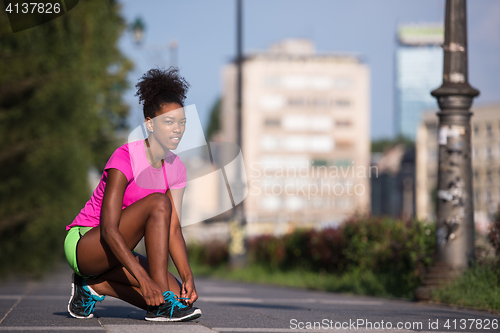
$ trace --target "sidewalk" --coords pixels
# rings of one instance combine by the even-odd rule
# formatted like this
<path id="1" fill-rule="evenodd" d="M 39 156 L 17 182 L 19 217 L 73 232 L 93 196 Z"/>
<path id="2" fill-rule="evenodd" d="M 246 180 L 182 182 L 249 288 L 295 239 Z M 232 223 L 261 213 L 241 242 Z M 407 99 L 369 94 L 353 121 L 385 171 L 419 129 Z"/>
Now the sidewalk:
<path id="1" fill-rule="evenodd" d="M 404 327 L 423 332 L 499 332 L 491 326 L 494 320 L 500 325 L 500 316 L 478 311 L 470 311 L 403 301 L 346 295 L 331 293 L 201 279 L 196 279 L 196 285 L 200 298 L 195 305 L 203 310 L 203 316 L 191 322 L 181 323 L 152 323 L 144 320 L 145 312 L 119 300 L 108 297 L 101 303 L 97 303 L 93 319 L 76 319 L 69 316 L 67 306 L 70 294 L 71 271 L 67 265 L 61 265 L 57 271 L 39 281 L 10 281 L 0 285 L 0 332 L 122 332 L 184 332 L 333 332 L 410 332 Z M 490 321 L 490 329 L 461 329 L 445 328 L 446 321 L 466 320 L 469 324 Z M 370 321 L 373 327 L 357 326 L 355 330 L 352 325 Z M 375 329 L 376 325 L 382 323 L 386 325 Z M 429 326 L 436 322 L 438 329 Z M 395 326 L 399 323 L 404 325 L 399 329 Z M 297 329 L 302 327 L 311 329 Z"/>

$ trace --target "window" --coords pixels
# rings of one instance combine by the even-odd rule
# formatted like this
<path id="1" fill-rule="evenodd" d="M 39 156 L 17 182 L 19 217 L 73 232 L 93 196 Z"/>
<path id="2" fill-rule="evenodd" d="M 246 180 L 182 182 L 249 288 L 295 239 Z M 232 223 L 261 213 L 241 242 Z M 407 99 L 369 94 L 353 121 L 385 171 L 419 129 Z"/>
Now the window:
<path id="1" fill-rule="evenodd" d="M 261 199 L 260 204 L 261 208 L 268 211 L 275 211 L 281 209 L 282 199 L 276 196 L 266 196 L 265 198 Z"/>
<path id="2" fill-rule="evenodd" d="M 269 151 L 270 150 L 275 150 L 279 149 L 280 145 L 280 139 L 275 136 L 266 135 L 261 138 L 260 144 L 262 149 L 265 150 Z"/>
<path id="3" fill-rule="evenodd" d="M 276 127 L 280 126 L 281 122 L 282 121 L 278 118 L 267 118 L 266 120 L 265 118 L 264 126 L 267 127 Z"/>
<path id="4" fill-rule="evenodd" d="M 317 132 L 326 131 L 330 131 L 333 126 L 333 122 L 330 116 L 310 116 L 308 120 L 308 126 L 311 131 L 319 131 Z"/>
<path id="5" fill-rule="evenodd" d="M 354 85 L 354 83 L 351 79 L 347 78 L 336 78 L 334 82 L 335 82 L 336 89 L 337 88 L 343 89 L 350 88 Z"/>
<path id="6" fill-rule="evenodd" d="M 342 127 L 340 128 L 344 127 L 342 128 L 350 127 L 351 125 L 351 121 L 349 120 L 337 120 L 335 123 L 336 127 Z"/>
<path id="7" fill-rule="evenodd" d="M 439 150 L 435 149 L 430 148 L 428 151 L 428 156 L 431 161 L 437 160 L 438 158 L 438 151 Z"/>
<path id="8" fill-rule="evenodd" d="M 315 152 L 329 152 L 333 150 L 334 146 L 334 142 L 332 138 L 328 136 L 321 136 L 317 135 L 319 136 L 310 136 L 309 139 L 309 147 L 310 151 Z"/>
<path id="9" fill-rule="evenodd" d="M 325 208 L 328 206 L 329 200 L 328 200 L 324 198 L 320 197 L 316 196 L 318 197 L 313 197 L 312 200 L 309 201 L 309 207 L 313 208 L 314 209 L 320 209 Z"/>
<path id="10" fill-rule="evenodd" d="M 486 175 L 487 181 L 490 182 L 492 181 L 492 174 L 491 170 L 487 170 Z"/>
<path id="11" fill-rule="evenodd" d="M 314 160 L 313 161 L 313 166 L 317 167 L 322 166 L 328 166 L 328 164 L 327 160 L 320 159 L 316 159 Z"/>
<path id="12" fill-rule="evenodd" d="M 492 135 L 492 128 L 491 124 L 487 124 L 486 128 L 487 132 L 487 134 L 490 138 Z"/>
<path id="13" fill-rule="evenodd" d="M 309 166 L 310 161 L 308 157 L 307 156 L 293 155 L 291 156 L 290 156 L 285 160 L 286 166 L 294 167 L 298 168 L 301 167 L 305 167 Z"/>
<path id="14" fill-rule="evenodd" d="M 478 125 L 474 125 L 474 134 L 477 135 L 479 134 L 479 129 Z"/>
<path id="15" fill-rule="evenodd" d="M 285 163 L 284 162 L 282 158 L 278 156 L 269 155 L 265 155 L 261 157 L 261 162 L 263 167 L 278 167 L 283 165 Z"/>
<path id="16" fill-rule="evenodd" d="M 285 105 L 286 100 L 283 96 L 277 95 L 265 95 L 267 96 L 263 96 L 260 100 L 260 105 L 263 110 L 269 111 L 273 111 L 277 110 L 281 108 Z"/>
<path id="17" fill-rule="evenodd" d="M 349 107 L 351 103 L 350 102 L 348 99 L 338 99 L 336 100 L 335 101 L 335 105 L 340 108 L 345 108 Z"/>
<path id="18" fill-rule="evenodd" d="M 486 147 L 486 155 L 488 160 L 492 160 L 492 151 L 491 147 Z"/>
<path id="19" fill-rule="evenodd" d="M 300 135 L 294 135 L 290 136 L 284 137 L 283 142 L 283 148 L 288 151 L 307 151 L 309 147 L 309 141 L 306 136 Z"/>
<path id="20" fill-rule="evenodd" d="M 313 131 L 329 131 L 332 127 L 332 119 L 328 116 L 317 116 L 295 115 L 288 115 L 283 118 L 283 126 L 286 130 L 293 131 L 304 131 L 308 130 Z"/>
<path id="21" fill-rule="evenodd" d="M 294 97 L 290 97 L 287 102 L 290 107 L 301 107 L 322 108 L 328 108 L 332 102 L 329 99 L 325 98 L 314 98 Z"/>
<path id="22" fill-rule="evenodd" d="M 296 196 L 290 196 L 286 198 L 285 207 L 286 205 L 287 210 L 292 211 L 298 211 L 304 208 L 305 204 L 305 202 L 304 198 Z"/>
<path id="23" fill-rule="evenodd" d="M 336 147 L 339 149 L 349 149 L 353 147 L 353 142 L 348 140 L 337 140 L 336 143 Z"/>
<path id="24" fill-rule="evenodd" d="M 280 85 L 280 77 L 276 76 L 268 76 L 264 78 L 264 86 L 269 87 L 279 87 Z"/>
<path id="25" fill-rule="evenodd" d="M 338 209 L 350 209 L 352 206 L 352 200 L 349 198 L 335 198 L 335 207 Z"/>
<path id="26" fill-rule="evenodd" d="M 479 178 L 479 174 L 478 170 L 474 170 L 473 173 L 474 180 L 477 181 Z"/>
<path id="27" fill-rule="evenodd" d="M 350 160 L 340 159 L 335 161 L 334 160 L 334 165 L 339 166 L 349 166 L 351 165 L 351 161 Z"/>
<path id="28" fill-rule="evenodd" d="M 288 105 L 291 106 L 296 107 L 300 107 L 305 105 L 305 100 L 302 98 L 290 98 L 288 101 Z"/>
<path id="29" fill-rule="evenodd" d="M 295 75 L 288 75 L 283 78 L 282 82 L 283 86 L 291 90 L 297 90 L 304 89 L 308 86 L 307 78 L 303 76 Z"/>
<path id="30" fill-rule="evenodd" d="M 312 89 L 319 90 L 327 90 L 332 88 L 332 80 L 327 76 L 314 76 L 310 78 L 310 86 Z"/>
<path id="31" fill-rule="evenodd" d="M 283 128 L 290 131 L 297 131 L 304 130 L 306 129 L 306 125 L 308 118 L 304 115 L 288 115 L 283 117 Z"/>
<path id="32" fill-rule="evenodd" d="M 315 107 L 324 107 L 328 106 L 328 101 L 329 100 L 325 99 L 316 98 L 311 100 L 311 104 Z"/>

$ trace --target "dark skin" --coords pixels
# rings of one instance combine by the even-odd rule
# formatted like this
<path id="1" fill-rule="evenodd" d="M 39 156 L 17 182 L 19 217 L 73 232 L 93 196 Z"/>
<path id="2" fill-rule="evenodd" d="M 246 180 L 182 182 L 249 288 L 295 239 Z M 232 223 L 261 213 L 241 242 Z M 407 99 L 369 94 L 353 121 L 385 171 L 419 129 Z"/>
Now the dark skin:
<path id="1" fill-rule="evenodd" d="M 164 303 L 163 292 L 170 290 L 182 297 L 187 297 L 186 304 L 191 305 L 198 299 L 195 287 L 193 275 L 189 266 L 184 239 L 182 235 L 179 216 L 184 189 L 170 189 L 165 193 L 153 193 L 134 203 L 122 210 L 123 198 L 127 183 L 125 175 L 117 169 L 108 169 L 106 187 L 104 193 L 101 211 L 101 224 L 90 230 L 80 239 L 77 249 L 78 262 L 81 273 L 86 276 L 97 276 L 86 281 L 98 294 L 116 297 L 144 309 L 149 305 L 156 306 Z M 185 124 L 185 114 L 180 105 L 175 103 L 163 104 L 154 119 L 146 118 L 146 126 L 152 133 L 145 141 L 148 161 L 153 167 L 161 168 L 163 162 L 162 158 L 167 155 L 168 151 L 176 148 L 184 132 Z M 167 270 L 169 252 L 182 280 L 182 284 Z M 144 237 L 148 258 L 131 252 L 140 241 Z"/>

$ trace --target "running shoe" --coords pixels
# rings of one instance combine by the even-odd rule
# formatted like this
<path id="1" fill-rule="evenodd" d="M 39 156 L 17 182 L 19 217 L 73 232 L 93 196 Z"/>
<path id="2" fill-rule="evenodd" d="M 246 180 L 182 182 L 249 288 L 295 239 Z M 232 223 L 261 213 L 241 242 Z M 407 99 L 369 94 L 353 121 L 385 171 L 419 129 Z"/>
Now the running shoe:
<path id="1" fill-rule="evenodd" d="M 104 300 L 105 296 L 93 295 L 86 283 L 86 279 L 74 273 L 73 272 L 72 281 L 72 288 L 71 297 L 68 304 L 68 311 L 70 315 L 76 318 L 83 319 L 88 318 L 92 318 L 96 302 Z"/>
<path id="2" fill-rule="evenodd" d="M 149 321 L 166 321 L 171 322 L 186 321 L 194 319 L 200 317 L 202 313 L 200 309 L 196 308 L 197 307 L 188 306 L 180 302 L 179 300 L 184 298 L 177 297 L 174 293 L 170 291 L 163 292 L 165 303 L 159 306 L 148 306 L 146 315 L 145 319 Z"/>

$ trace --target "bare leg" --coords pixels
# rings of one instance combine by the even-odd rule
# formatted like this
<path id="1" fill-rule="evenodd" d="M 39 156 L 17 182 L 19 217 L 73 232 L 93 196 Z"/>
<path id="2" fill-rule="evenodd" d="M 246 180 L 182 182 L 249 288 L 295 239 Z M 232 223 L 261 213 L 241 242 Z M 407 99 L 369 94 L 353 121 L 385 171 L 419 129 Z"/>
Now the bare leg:
<path id="1" fill-rule="evenodd" d="M 178 283 L 173 284 L 171 289 L 169 282 L 176 279 L 167 271 L 168 253 L 168 246 L 172 208 L 171 202 L 167 195 L 159 193 L 154 193 L 134 203 L 123 210 L 120 219 L 119 230 L 131 250 L 135 247 L 144 235 L 148 258 L 146 264 L 151 277 L 160 287 L 164 291 L 171 290 L 179 295 Z M 143 305 L 144 300 L 140 301 L 138 297 L 138 282 L 119 262 L 105 242 L 101 240 L 100 231 L 100 225 L 88 231 L 80 240 L 77 249 L 77 254 L 79 269 L 86 276 L 101 276 L 96 280 L 91 279 L 87 282 L 99 293 L 114 296 L 136 305 Z"/>

